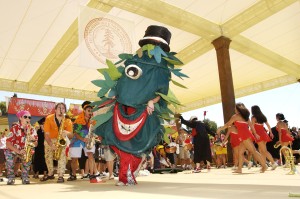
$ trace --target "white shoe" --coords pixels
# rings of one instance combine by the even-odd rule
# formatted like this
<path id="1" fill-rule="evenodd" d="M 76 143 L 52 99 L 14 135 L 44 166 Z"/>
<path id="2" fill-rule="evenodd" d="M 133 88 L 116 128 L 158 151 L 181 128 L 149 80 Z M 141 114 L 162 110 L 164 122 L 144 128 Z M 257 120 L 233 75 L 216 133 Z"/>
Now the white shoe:
<path id="1" fill-rule="evenodd" d="M 284 168 L 289 168 L 288 164 L 284 164 L 283 167 Z"/>
<path id="2" fill-rule="evenodd" d="M 272 165 L 272 170 L 275 170 L 278 166 L 278 165 L 275 161 Z"/>
<path id="3" fill-rule="evenodd" d="M 114 185 L 119 186 L 126 186 L 126 184 L 120 181 L 119 181 Z"/>
<path id="4" fill-rule="evenodd" d="M 253 162 L 251 161 L 250 160 L 247 166 L 249 168 L 247 169 L 251 169 L 253 165 Z"/>
<path id="5" fill-rule="evenodd" d="M 145 170 L 140 170 L 139 172 L 139 176 L 149 176 L 150 174 L 150 172 L 148 170 L 144 169 Z"/>
<path id="6" fill-rule="evenodd" d="M 234 165 L 232 168 L 232 170 L 236 170 L 237 168 L 238 167 Z"/>

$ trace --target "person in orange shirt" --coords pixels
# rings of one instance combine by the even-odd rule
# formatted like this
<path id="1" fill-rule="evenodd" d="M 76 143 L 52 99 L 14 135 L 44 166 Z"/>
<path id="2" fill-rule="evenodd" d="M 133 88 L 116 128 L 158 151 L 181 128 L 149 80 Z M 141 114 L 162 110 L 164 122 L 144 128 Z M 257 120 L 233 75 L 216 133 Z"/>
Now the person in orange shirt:
<path id="1" fill-rule="evenodd" d="M 73 127 L 72 123 L 70 119 L 65 118 L 66 109 L 66 105 L 63 103 L 58 103 L 55 107 L 55 113 L 48 116 L 47 116 L 44 124 L 45 140 L 44 144 L 45 146 L 45 158 L 48 170 L 48 175 L 41 178 L 41 181 L 45 181 L 49 179 L 54 179 L 54 175 L 53 170 L 54 172 L 53 163 L 53 155 L 57 148 L 57 139 L 60 134 L 63 139 L 72 138 L 73 136 Z M 66 165 L 66 145 L 62 147 L 62 149 L 61 154 L 58 160 L 58 165 L 57 170 L 58 178 L 57 182 L 59 183 L 63 183 L 64 181 L 63 174 L 65 173 Z M 60 126 L 63 120 L 65 121 L 63 123 L 64 125 L 61 129 Z"/>

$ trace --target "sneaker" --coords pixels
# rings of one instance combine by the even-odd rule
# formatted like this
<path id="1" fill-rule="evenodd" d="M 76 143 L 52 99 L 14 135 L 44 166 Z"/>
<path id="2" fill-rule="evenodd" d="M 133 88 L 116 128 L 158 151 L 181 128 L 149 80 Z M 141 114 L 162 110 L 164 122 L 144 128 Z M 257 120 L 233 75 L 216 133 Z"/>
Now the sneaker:
<path id="1" fill-rule="evenodd" d="M 70 175 L 70 177 L 66 180 L 68 181 L 72 181 L 77 180 L 77 179 L 76 175 Z"/>
<path id="2" fill-rule="evenodd" d="M 90 183 L 102 183 L 105 181 L 102 181 L 100 177 L 98 177 L 92 176 L 90 179 Z"/>
<path id="3" fill-rule="evenodd" d="M 251 162 L 250 160 L 247 166 L 248 168 L 248 170 L 252 168 L 253 164 L 252 160 Z"/>
<path id="4" fill-rule="evenodd" d="M 8 178 L 7 185 L 11 185 L 15 184 L 15 179 L 13 178 Z"/>
<path id="5" fill-rule="evenodd" d="M 126 186 L 126 184 L 120 181 L 119 181 L 114 185 L 119 186 Z"/>
<path id="6" fill-rule="evenodd" d="M 54 174 L 47 177 L 49 179 L 55 179 L 55 178 Z"/>
<path id="7" fill-rule="evenodd" d="M 55 179 L 54 174 L 50 176 L 46 175 L 41 178 L 40 181 L 46 181 L 50 179 Z"/>
<path id="8" fill-rule="evenodd" d="M 237 170 L 238 167 L 234 165 L 232 168 L 232 170 Z"/>
<path id="9" fill-rule="evenodd" d="M 90 174 L 86 174 L 82 176 L 81 179 L 86 180 L 88 180 L 90 178 Z"/>
<path id="10" fill-rule="evenodd" d="M 22 184 L 30 184 L 30 182 L 28 178 L 24 178 L 23 180 L 22 178 Z"/>
<path id="11" fill-rule="evenodd" d="M 39 175 L 38 174 L 34 174 L 33 177 L 35 179 L 39 179 Z"/>
<path id="12" fill-rule="evenodd" d="M 62 177 L 58 177 L 57 183 L 64 183 L 64 178 Z"/>
<path id="13" fill-rule="evenodd" d="M 202 170 L 198 167 L 199 168 L 194 168 L 196 169 L 192 172 L 196 173 L 200 173 L 201 171 Z"/>
<path id="14" fill-rule="evenodd" d="M 285 168 L 289 168 L 289 165 L 287 164 L 285 164 L 281 167 Z"/>

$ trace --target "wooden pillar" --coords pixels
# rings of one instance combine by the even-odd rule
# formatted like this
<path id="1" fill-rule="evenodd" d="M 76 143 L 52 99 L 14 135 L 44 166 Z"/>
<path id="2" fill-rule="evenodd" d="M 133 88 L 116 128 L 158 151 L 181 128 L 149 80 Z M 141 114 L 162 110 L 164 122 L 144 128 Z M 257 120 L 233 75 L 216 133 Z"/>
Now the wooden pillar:
<path id="1" fill-rule="evenodd" d="M 229 50 L 229 46 L 231 41 L 229 38 L 222 36 L 213 41 L 212 43 L 214 46 L 216 51 L 218 64 L 219 77 L 220 83 L 221 93 L 223 112 L 224 120 L 224 124 L 229 121 L 229 120 L 234 113 L 235 107 L 235 99 L 233 83 L 231 67 Z M 231 165 L 233 164 L 233 158 L 232 149 L 230 144 L 227 145 L 228 153 L 228 164 Z"/>

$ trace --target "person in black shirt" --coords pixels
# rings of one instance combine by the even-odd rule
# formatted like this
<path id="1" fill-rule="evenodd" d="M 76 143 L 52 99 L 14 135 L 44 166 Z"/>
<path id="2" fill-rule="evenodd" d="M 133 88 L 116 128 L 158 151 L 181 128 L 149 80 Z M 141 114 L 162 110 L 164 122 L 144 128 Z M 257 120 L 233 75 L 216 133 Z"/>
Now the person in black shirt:
<path id="1" fill-rule="evenodd" d="M 179 116 L 180 121 L 181 119 L 181 124 L 183 124 L 187 126 L 188 127 L 192 128 L 192 133 L 194 145 L 194 162 L 196 165 L 195 172 L 200 172 L 201 168 L 200 167 L 201 164 L 205 164 L 207 165 L 207 169 L 210 169 L 210 164 L 212 161 L 211 151 L 209 138 L 208 134 L 210 134 L 214 136 L 214 133 L 212 133 L 207 125 L 200 121 L 199 122 L 197 116 L 192 116 L 189 121 L 185 120 L 182 116 Z"/>

